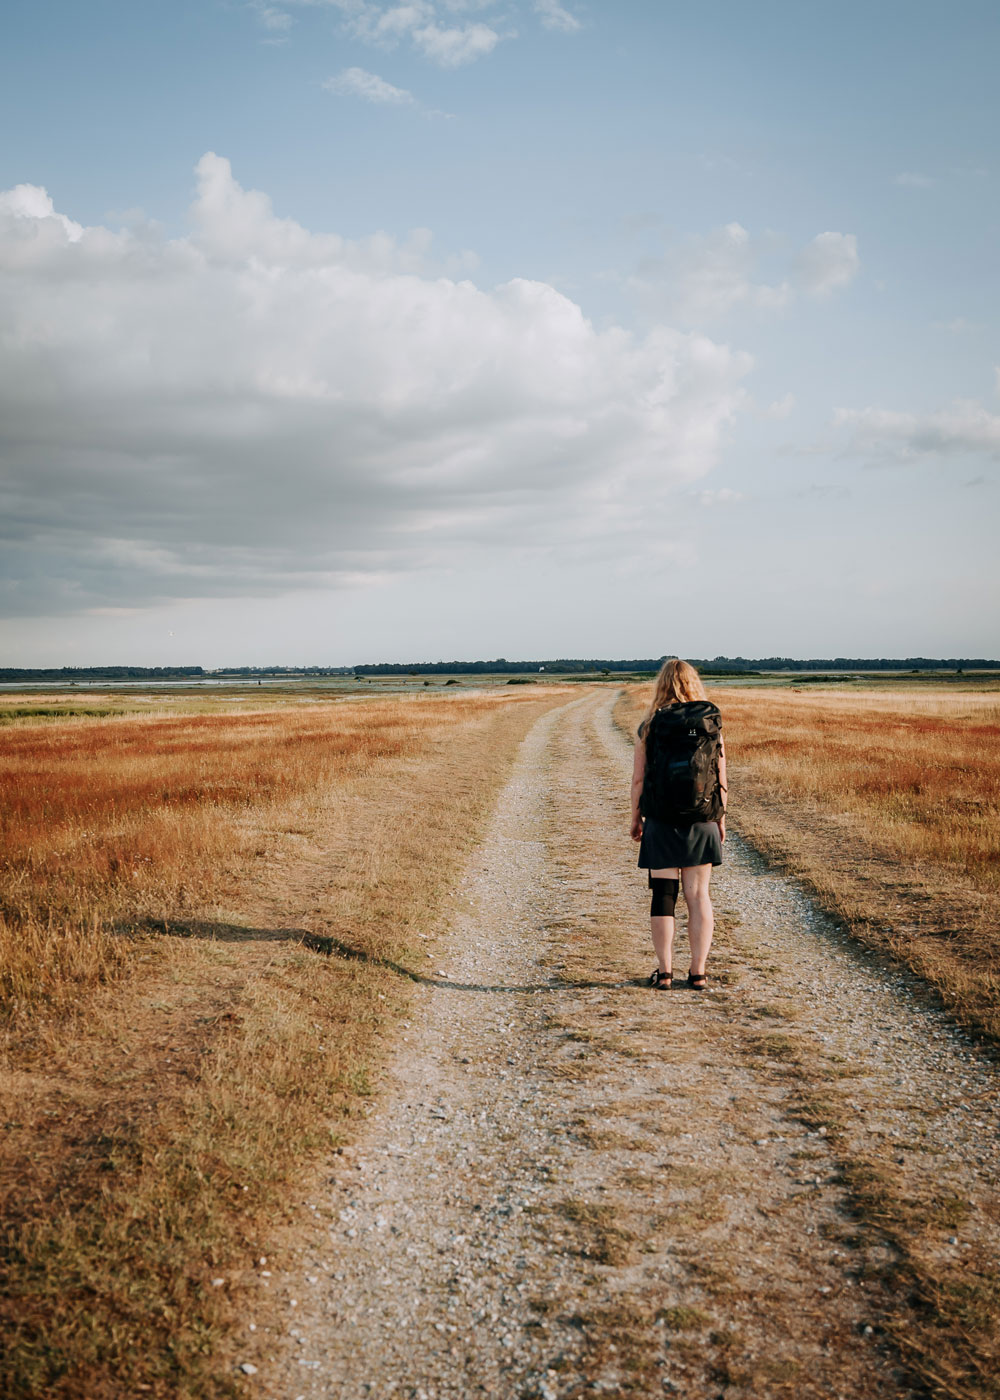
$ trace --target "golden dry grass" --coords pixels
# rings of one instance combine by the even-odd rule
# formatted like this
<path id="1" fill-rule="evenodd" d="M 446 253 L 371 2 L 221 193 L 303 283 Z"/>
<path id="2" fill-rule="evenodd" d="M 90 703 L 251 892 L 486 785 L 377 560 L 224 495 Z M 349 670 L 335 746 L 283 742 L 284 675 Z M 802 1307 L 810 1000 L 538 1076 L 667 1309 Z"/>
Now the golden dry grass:
<path id="1" fill-rule="evenodd" d="M 890 852 L 901 861 L 947 866 L 976 888 L 994 895 L 1000 890 L 1000 700 L 995 693 L 909 696 L 882 692 L 845 696 L 737 690 L 712 692 L 725 713 L 728 753 L 734 765 L 750 769 L 757 783 L 862 820 L 869 827 L 880 851 Z"/>
<path id="2" fill-rule="evenodd" d="M 493 711 L 500 702 L 490 696 L 409 701 L 385 700 L 246 713 L 150 718 L 83 719 L 59 724 L 13 726 L 5 732 L 0 757 L 0 1010 L 9 1015 L 42 1001 L 61 1005 L 118 970 L 129 952 L 121 928 L 180 914 L 204 901 L 218 883 L 220 865 L 265 851 L 267 811 L 373 771 L 380 762 L 406 755 L 416 757 L 455 726 Z"/>
<path id="3" fill-rule="evenodd" d="M 560 694 L 399 699 L 252 714 L 144 720 L 118 718 L 13 726 L 5 731 L 7 822 L 3 873 L 5 984 L 2 1294 L 0 1305 L 0 1392 L 17 1397 L 213 1396 L 240 1393 L 229 1335 L 256 1257 L 280 1250 L 274 1242 L 320 1155 L 344 1136 L 376 1082 L 384 1044 L 412 986 L 391 965 L 406 960 L 419 976 L 418 933 L 431 933 L 529 722 Z"/>

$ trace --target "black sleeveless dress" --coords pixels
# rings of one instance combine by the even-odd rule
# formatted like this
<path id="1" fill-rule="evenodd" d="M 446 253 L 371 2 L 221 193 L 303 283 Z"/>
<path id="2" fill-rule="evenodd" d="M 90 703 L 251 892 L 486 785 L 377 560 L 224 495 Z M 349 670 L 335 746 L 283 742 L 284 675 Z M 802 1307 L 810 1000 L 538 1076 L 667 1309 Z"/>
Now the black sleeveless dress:
<path id="1" fill-rule="evenodd" d="M 708 864 L 715 866 L 721 865 L 723 859 L 721 838 L 718 825 L 715 821 L 697 822 L 682 826 L 675 826 L 647 817 L 644 822 L 637 864 L 640 869 L 685 868 Z M 639 735 L 641 740 L 643 726 L 640 726 Z"/>

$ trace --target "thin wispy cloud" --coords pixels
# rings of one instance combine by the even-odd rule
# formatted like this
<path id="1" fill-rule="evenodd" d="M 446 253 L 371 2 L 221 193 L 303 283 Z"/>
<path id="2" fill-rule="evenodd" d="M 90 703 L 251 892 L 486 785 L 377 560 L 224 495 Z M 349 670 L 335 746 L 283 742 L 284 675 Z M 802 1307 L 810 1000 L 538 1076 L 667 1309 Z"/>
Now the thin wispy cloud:
<path id="1" fill-rule="evenodd" d="M 495 5 L 494 0 L 412 0 L 408 3 L 380 3 L 376 0 L 286 0 L 292 6 L 333 8 L 340 14 L 344 34 L 363 43 L 388 51 L 405 44 L 441 68 L 458 68 L 491 54 L 501 42 L 518 38 L 518 31 L 512 24 L 511 7 Z M 582 29 L 581 19 L 557 0 L 532 0 L 531 11 L 545 29 L 570 35 Z M 265 13 L 280 16 L 285 13 L 268 7 L 261 1 L 251 6 L 262 21 Z"/>
<path id="2" fill-rule="evenodd" d="M 260 0 L 251 0 L 249 7 L 263 28 L 274 33 L 284 33 L 290 29 L 294 22 L 291 14 L 277 7 L 269 5 Z"/>
<path id="3" fill-rule="evenodd" d="M 978 453 L 1000 460 L 1000 415 L 993 414 L 976 400 L 959 399 L 946 407 L 927 414 L 900 412 L 875 407 L 837 410 L 835 426 L 850 430 L 849 448 L 871 457 L 906 461 L 924 457 L 943 457 Z"/>
<path id="4" fill-rule="evenodd" d="M 415 100 L 412 93 L 391 84 L 377 75 L 359 67 L 350 67 L 324 81 L 321 86 L 326 90 L 340 96 L 361 98 L 366 101 L 377 104 L 402 105 L 413 104 Z"/>
<path id="5" fill-rule="evenodd" d="M 789 392 L 779 399 L 771 402 L 761 413 L 764 418 L 775 421 L 787 419 L 794 410 L 796 402 L 795 395 Z"/>
<path id="6" fill-rule="evenodd" d="M 642 259 L 637 272 L 626 282 L 635 297 L 650 313 L 679 319 L 689 325 L 717 319 L 737 309 L 773 312 L 786 307 L 796 296 L 805 294 L 822 298 L 851 283 L 861 266 L 855 235 L 827 231 L 816 236 L 790 259 L 785 256 L 782 276 L 770 280 L 761 275 L 764 264 L 777 262 L 772 239 L 755 239 L 743 225 L 734 221 L 720 229 L 668 245 L 662 255 Z"/>
<path id="7" fill-rule="evenodd" d="M 501 40 L 501 32 L 479 19 L 453 23 L 454 17 L 483 7 L 460 3 L 432 3 L 428 0 L 414 0 L 410 3 L 385 5 L 363 0 L 332 0 L 333 6 L 342 13 L 345 33 L 360 41 L 384 49 L 391 49 L 404 42 L 442 68 L 455 68 L 474 61 L 490 53 Z"/>
<path id="8" fill-rule="evenodd" d="M 900 172 L 893 177 L 893 183 L 899 187 L 918 189 L 927 189 L 933 186 L 935 182 L 930 176 L 917 172 Z"/>
<path id="9" fill-rule="evenodd" d="M 823 297 L 849 285 L 861 269 L 856 235 L 829 231 L 817 235 L 799 254 L 795 266 L 795 275 L 799 285 L 810 294 Z"/>
<path id="10" fill-rule="evenodd" d="M 535 0 L 535 10 L 539 17 L 543 26 L 548 29 L 569 33 L 577 32 L 581 27 L 581 21 L 556 0 Z"/>

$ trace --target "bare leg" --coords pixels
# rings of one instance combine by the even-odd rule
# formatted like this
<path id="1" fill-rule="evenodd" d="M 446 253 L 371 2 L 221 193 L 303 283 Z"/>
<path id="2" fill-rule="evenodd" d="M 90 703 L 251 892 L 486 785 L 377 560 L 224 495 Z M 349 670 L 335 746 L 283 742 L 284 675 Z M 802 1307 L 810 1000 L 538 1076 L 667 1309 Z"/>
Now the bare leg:
<path id="1" fill-rule="evenodd" d="M 680 876 L 685 900 L 688 910 L 688 928 L 691 956 L 691 975 L 704 975 L 707 958 L 711 947 L 714 926 L 714 913 L 709 891 L 712 867 L 709 863 L 701 866 L 682 868 Z"/>
<path id="2" fill-rule="evenodd" d="M 672 972 L 672 951 L 675 932 L 675 920 L 673 916 L 651 916 L 650 920 L 651 936 L 660 971 L 667 973 Z M 678 869 L 651 869 L 650 874 L 652 878 L 679 879 Z"/>
<path id="3" fill-rule="evenodd" d="M 652 940 L 657 959 L 659 970 L 665 973 L 672 973 L 672 952 L 675 930 L 675 920 L 673 916 L 651 916 L 650 923 Z"/>

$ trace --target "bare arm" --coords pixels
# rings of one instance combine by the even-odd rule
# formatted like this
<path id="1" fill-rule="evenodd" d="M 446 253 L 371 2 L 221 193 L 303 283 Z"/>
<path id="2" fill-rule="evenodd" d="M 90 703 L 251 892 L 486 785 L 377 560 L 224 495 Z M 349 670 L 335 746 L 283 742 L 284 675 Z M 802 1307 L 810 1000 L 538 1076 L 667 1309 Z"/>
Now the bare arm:
<path id="1" fill-rule="evenodd" d="M 639 809 L 639 805 L 643 787 L 646 758 L 645 745 L 643 740 L 637 739 L 635 744 L 633 773 L 631 785 L 631 820 L 630 833 L 633 840 L 637 841 L 641 839 L 642 831 L 642 819 Z"/>
<path id="2" fill-rule="evenodd" d="M 719 788 L 723 811 L 718 823 L 721 839 L 725 841 L 725 814 L 728 797 L 728 783 L 724 741 L 720 739 L 720 749 L 718 771 Z"/>

